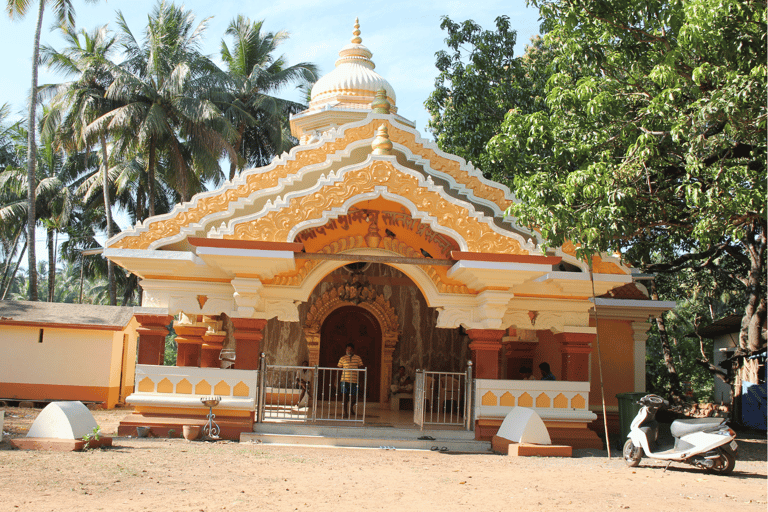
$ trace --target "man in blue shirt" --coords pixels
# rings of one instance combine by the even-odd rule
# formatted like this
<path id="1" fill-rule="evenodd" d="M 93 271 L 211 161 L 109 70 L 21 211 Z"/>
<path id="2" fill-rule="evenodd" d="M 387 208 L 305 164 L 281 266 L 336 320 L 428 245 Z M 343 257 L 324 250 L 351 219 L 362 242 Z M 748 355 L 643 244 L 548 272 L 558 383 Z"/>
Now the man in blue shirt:
<path id="1" fill-rule="evenodd" d="M 551 371 L 550 365 L 547 362 L 543 362 L 538 365 L 542 375 L 541 380 L 546 381 L 556 381 L 556 377 L 554 375 Z"/>

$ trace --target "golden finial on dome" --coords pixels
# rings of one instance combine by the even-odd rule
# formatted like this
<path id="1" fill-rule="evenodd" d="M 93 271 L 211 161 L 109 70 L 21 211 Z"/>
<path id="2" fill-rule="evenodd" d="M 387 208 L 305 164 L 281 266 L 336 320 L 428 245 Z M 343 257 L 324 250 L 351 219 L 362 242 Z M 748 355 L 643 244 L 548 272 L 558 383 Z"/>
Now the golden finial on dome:
<path id="1" fill-rule="evenodd" d="M 359 44 L 363 42 L 360 36 L 361 34 L 359 20 L 356 16 L 353 34 L 354 37 L 350 41 L 355 44 Z"/>
<path id="2" fill-rule="evenodd" d="M 374 155 L 391 155 L 391 151 L 394 146 L 389 138 L 387 126 L 383 124 L 377 129 L 376 136 L 371 145 Z"/>
<path id="3" fill-rule="evenodd" d="M 391 109 L 391 103 L 387 99 L 386 90 L 382 87 L 377 90 L 375 98 L 371 104 L 372 110 L 374 113 L 385 114 L 389 114 Z"/>

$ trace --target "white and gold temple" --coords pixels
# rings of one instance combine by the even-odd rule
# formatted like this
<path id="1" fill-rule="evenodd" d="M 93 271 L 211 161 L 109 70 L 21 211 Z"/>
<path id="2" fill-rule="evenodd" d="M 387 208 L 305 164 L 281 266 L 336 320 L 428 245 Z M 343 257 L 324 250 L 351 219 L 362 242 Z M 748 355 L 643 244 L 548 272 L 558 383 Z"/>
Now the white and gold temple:
<path id="1" fill-rule="evenodd" d="M 363 44 L 357 24 L 351 42 L 341 49 L 335 69 L 314 84 L 308 109 L 290 118 L 292 133 L 301 143 L 265 167 L 247 170 L 217 190 L 196 195 L 167 214 L 152 217 L 108 240 L 105 256 L 140 277 L 144 306 L 165 309 L 166 315 L 140 315 L 139 364 L 161 365 L 166 327 L 172 320 L 178 343 L 178 366 L 220 367 L 222 350 L 236 354 L 233 372 L 256 369 L 261 351 L 275 364 L 335 365 L 346 339 L 354 340 L 369 370 L 368 400 L 386 406 L 393 367 L 462 371 L 471 357 L 476 375 L 489 388 L 476 398 L 484 408 L 476 419 L 476 437 L 489 438 L 501 422 L 496 412 L 503 409 L 503 385 L 495 392 L 486 380 L 520 380 L 520 367 L 548 361 L 559 381 L 589 383 L 593 391 L 582 407 L 599 412 L 595 308 L 588 264 L 576 258 L 573 245 L 543 251 L 540 235 L 518 226 L 503 213 L 515 199 L 507 186 L 487 180 L 471 164 L 440 149 L 397 112 L 395 90 L 375 70 L 371 51 Z M 645 390 L 645 343 L 648 319 L 671 306 L 650 300 L 644 288 L 633 281 L 633 270 L 612 256 L 593 258 L 606 395 L 610 411 L 616 411 L 615 393 Z M 590 413 L 562 422 L 553 416 L 548 426 L 591 444 L 586 426 L 597 416 Z M 152 405 L 151 401 L 137 404 L 137 413 L 184 414 L 184 401 Z M 232 409 L 233 430 L 250 430 L 253 415 Z M 372 325 L 365 338 L 338 335 L 345 325 Z M 225 391 L 247 382 L 234 378 Z M 553 407 L 572 408 L 567 401 Z"/>

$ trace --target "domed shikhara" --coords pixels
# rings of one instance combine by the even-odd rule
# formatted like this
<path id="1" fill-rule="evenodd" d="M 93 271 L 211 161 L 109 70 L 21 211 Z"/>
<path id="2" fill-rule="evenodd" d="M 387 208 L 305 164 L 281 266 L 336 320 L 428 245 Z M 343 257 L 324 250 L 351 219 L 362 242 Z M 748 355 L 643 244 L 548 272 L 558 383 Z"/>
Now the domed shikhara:
<path id="1" fill-rule="evenodd" d="M 338 59 L 335 64 L 335 69 L 318 80 L 312 88 L 309 109 L 291 117 L 291 132 L 304 144 L 313 136 L 337 126 L 364 118 L 372 108 L 371 104 L 375 99 L 378 90 L 383 89 L 386 93 L 386 99 L 390 105 L 390 113 L 396 113 L 396 95 L 391 83 L 374 71 L 375 65 L 371 59 L 372 53 L 362 42 L 359 21 L 356 18 L 352 40 L 340 50 Z M 415 126 L 412 122 L 398 116 L 400 121 L 410 126 Z"/>
<path id="2" fill-rule="evenodd" d="M 359 23 L 356 18 L 355 29 L 350 43 L 343 47 L 339 53 L 339 58 L 335 64 L 335 69 L 320 79 L 312 88 L 311 95 L 310 109 L 319 109 L 330 103 L 340 106 L 347 106 L 353 108 L 369 108 L 378 88 L 384 88 L 387 94 L 387 99 L 392 106 L 392 111 L 395 112 L 396 96 L 394 90 L 387 80 L 374 71 L 375 65 L 371 60 L 372 52 L 363 44 L 360 36 Z"/>

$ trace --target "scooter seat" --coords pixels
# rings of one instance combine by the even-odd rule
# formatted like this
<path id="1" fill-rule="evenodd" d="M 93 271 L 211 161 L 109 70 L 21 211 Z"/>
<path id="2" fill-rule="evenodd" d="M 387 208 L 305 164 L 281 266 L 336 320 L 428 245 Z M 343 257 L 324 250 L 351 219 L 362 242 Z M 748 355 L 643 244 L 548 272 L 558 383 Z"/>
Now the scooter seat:
<path id="1" fill-rule="evenodd" d="M 725 423 L 726 419 L 722 418 L 697 418 L 699 419 L 677 420 L 673 421 L 671 425 L 670 431 L 673 437 L 679 438 L 696 432 L 707 432 L 717 430 L 721 425 Z"/>

